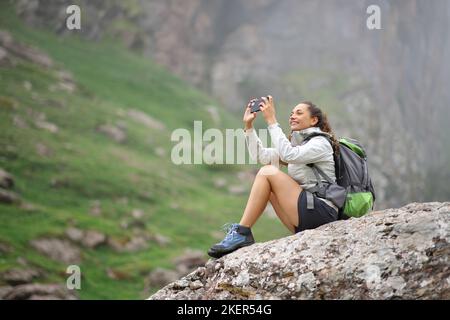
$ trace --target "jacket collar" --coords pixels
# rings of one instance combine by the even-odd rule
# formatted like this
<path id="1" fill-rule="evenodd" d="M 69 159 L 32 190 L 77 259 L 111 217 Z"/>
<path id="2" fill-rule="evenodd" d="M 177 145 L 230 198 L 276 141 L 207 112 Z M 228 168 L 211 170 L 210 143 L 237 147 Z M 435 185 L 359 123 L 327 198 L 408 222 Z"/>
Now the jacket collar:
<path id="1" fill-rule="evenodd" d="M 293 131 L 291 135 L 291 142 L 293 146 L 299 145 L 306 137 L 313 133 L 319 132 L 324 133 L 319 127 L 311 127 L 298 131 Z"/>

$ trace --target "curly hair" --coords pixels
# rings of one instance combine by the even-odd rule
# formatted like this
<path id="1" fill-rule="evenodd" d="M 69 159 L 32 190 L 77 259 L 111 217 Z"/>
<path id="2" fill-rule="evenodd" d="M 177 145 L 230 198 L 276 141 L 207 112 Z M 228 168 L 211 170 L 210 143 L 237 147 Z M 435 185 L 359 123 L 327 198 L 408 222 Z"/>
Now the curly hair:
<path id="1" fill-rule="evenodd" d="M 317 117 L 318 121 L 315 127 L 319 127 L 322 131 L 330 134 L 332 143 L 333 149 L 336 155 L 340 154 L 339 153 L 339 143 L 336 138 L 335 135 L 332 130 L 331 126 L 329 122 L 326 114 L 318 107 L 313 103 L 309 101 L 304 101 L 299 104 L 304 104 L 308 106 L 308 109 L 311 115 L 311 117 Z M 292 133 L 292 131 L 288 138 L 290 142 Z"/>

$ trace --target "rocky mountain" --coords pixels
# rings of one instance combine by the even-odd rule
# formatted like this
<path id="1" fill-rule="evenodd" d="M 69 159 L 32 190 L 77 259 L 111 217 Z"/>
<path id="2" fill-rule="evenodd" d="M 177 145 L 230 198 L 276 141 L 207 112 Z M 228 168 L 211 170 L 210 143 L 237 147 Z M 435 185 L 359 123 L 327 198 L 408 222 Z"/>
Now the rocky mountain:
<path id="1" fill-rule="evenodd" d="M 168 285 L 149 298 L 152 299 L 450 299 L 450 272 L 448 259 L 450 252 L 450 202 L 436 203 L 412 203 L 400 208 L 374 212 L 362 218 L 340 221 L 284 238 L 254 245 L 240 249 L 219 259 L 211 260 L 187 276 Z"/>
<path id="2" fill-rule="evenodd" d="M 150 57 L 184 79 L 215 96 L 232 112 L 239 112 L 248 98 L 270 92 L 279 102 L 280 120 L 287 116 L 287 110 L 303 99 L 314 100 L 329 113 L 336 133 L 340 136 L 351 136 L 359 139 L 366 145 L 377 191 L 377 209 L 397 207 L 413 201 L 447 201 L 450 193 L 447 183 L 450 177 L 450 146 L 446 138 L 450 132 L 447 125 L 450 114 L 450 94 L 447 88 L 450 78 L 450 36 L 448 32 L 450 17 L 450 3 L 445 0 L 437 0 L 430 3 L 418 0 L 401 0 L 393 2 L 384 0 L 346 2 L 344 6 L 342 1 L 276 0 L 252 1 L 234 0 L 108 1 L 94 1 L 80 0 L 83 18 L 81 35 L 93 40 L 110 37 L 121 39 L 125 45 Z M 30 25 L 50 28 L 62 36 L 72 32 L 65 28 L 65 8 L 72 2 L 67 0 L 42 1 L 38 0 L 21 0 L 16 2 L 17 11 Z M 369 30 L 366 26 L 367 6 L 377 4 L 381 10 L 381 30 Z"/>

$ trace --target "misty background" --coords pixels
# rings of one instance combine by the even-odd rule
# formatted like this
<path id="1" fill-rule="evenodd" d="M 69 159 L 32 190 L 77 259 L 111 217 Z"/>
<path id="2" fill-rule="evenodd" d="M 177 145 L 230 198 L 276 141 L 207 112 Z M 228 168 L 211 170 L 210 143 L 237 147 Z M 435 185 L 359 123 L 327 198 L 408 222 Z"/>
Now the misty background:
<path id="1" fill-rule="evenodd" d="M 450 130 L 448 125 L 450 118 L 450 63 L 450 2 L 445 0 L 353 1 L 272 0 L 256 1 L 228 0 L 189 0 L 181 1 L 78 1 L 82 9 L 82 35 L 93 41 L 113 35 L 131 49 L 137 51 L 163 65 L 185 80 L 218 99 L 228 111 L 239 115 L 250 97 L 272 94 L 279 108 L 278 119 L 286 127 L 288 110 L 303 100 L 312 100 L 327 112 L 334 130 L 338 136 L 351 136 L 360 140 L 367 149 L 370 167 L 377 193 L 377 208 L 396 207 L 412 201 L 442 201 L 450 198 Z M 46 6 L 36 6 L 36 1 L 18 1 L 17 6 L 23 18 L 31 25 L 48 27 L 62 37 L 69 32 L 62 23 L 66 14 L 61 7 L 74 1 L 46 1 Z M 381 30 L 369 30 L 366 26 L 367 6 L 377 4 L 381 10 Z"/>
<path id="2" fill-rule="evenodd" d="M 244 108 L 250 98 L 270 94 L 274 97 L 278 121 L 288 135 L 288 116 L 294 106 L 304 100 L 313 101 L 326 112 L 335 135 L 358 139 L 367 150 L 369 167 L 376 193 L 375 210 L 400 207 L 413 202 L 450 201 L 450 0 L 349 1 L 345 0 L 147 0 L 4 0 L 0 5 L 0 299 L 48 297 L 95 299 L 130 299 L 143 298 L 205 264 L 207 248 L 224 237 L 219 228 L 223 223 L 239 219 L 244 209 L 258 165 L 175 165 L 170 160 L 172 146 L 171 133 L 178 128 L 193 129 L 194 121 L 202 121 L 204 130 L 215 127 L 220 130 L 241 128 Z M 269 204 L 253 230 L 257 243 L 287 236 L 287 232 Z M 75 292 L 60 291 L 66 280 L 66 267 L 70 264 L 80 265 L 82 273 L 82 290 Z M 81 7 L 81 30 L 68 30 L 66 8 L 74 3 Z M 369 5 L 379 5 L 381 12 L 381 30 L 369 30 L 366 25 Z M 265 128 L 265 123 L 259 114 L 254 127 Z"/>

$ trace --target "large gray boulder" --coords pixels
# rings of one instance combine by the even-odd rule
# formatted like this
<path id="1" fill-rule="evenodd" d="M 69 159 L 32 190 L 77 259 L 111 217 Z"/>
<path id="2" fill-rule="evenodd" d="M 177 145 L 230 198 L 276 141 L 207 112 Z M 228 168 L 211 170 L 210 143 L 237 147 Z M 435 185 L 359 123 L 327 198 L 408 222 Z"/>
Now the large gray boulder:
<path id="1" fill-rule="evenodd" d="M 336 222 L 284 238 L 262 243 L 257 243 L 216 260 L 209 260 L 204 267 L 200 267 L 185 277 L 166 286 L 153 295 L 148 299 L 450 299 L 450 267 L 448 259 L 450 252 L 450 202 L 440 203 L 412 203 L 401 208 L 373 212 L 362 218 Z"/>

